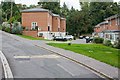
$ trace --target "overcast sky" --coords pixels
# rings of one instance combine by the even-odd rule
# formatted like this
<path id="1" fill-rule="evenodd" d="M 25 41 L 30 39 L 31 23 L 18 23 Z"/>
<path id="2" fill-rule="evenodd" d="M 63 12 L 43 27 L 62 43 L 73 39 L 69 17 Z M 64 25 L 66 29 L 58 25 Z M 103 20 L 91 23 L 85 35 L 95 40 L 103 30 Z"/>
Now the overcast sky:
<path id="1" fill-rule="evenodd" d="M 79 0 L 60 0 L 60 4 L 63 5 L 64 1 L 66 3 L 69 8 L 71 8 L 72 5 L 75 9 L 80 9 Z M 15 0 L 15 3 L 18 3 L 16 4 L 20 3 L 25 4 L 29 6 L 29 5 L 33 4 L 37 5 L 37 4 L 39 0 Z M 116 2 L 120 1 L 120 0 L 113 0 Z M 1 1 L 3 0 L 0 0 Z"/>

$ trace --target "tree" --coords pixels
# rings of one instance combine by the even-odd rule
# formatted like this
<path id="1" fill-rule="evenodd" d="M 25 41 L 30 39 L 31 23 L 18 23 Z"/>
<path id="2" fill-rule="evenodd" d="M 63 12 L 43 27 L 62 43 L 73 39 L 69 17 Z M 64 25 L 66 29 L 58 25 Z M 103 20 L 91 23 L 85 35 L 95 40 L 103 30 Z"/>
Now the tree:
<path id="1" fill-rule="evenodd" d="M 118 14 L 120 9 L 117 3 L 109 2 L 90 2 L 92 3 L 84 2 L 80 2 L 81 7 L 81 11 L 79 11 L 75 10 L 72 6 L 71 11 L 70 9 L 68 14 L 67 21 L 67 32 L 69 32 L 71 34 L 76 34 L 78 36 L 82 34 L 80 33 L 84 34 L 89 33 L 89 34 L 93 32 L 93 30 L 94 26 L 98 24 L 103 21 L 104 21 L 104 19 L 113 15 Z"/>
<path id="2" fill-rule="evenodd" d="M 56 14 L 60 14 L 60 3 L 58 2 L 38 2 L 39 6 L 40 6 L 45 9 L 49 9 L 51 11 Z"/>
<path id="3" fill-rule="evenodd" d="M 60 9 L 60 15 L 64 17 L 67 17 L 69 12 L 69 10 L 66 4 L 65 3 L 64 1 L 63 7 Z"/>
<path id="4" fill-rule="evenodd" d="M 17 6 L 14 2 L 3 2 L 1 3 L 2 5 L 2 12 L 3 14 L 2 15 L 3 21 L 10 21 L 11 17 L 11 3 L 13 4 L 12 13 L 13 14 L 12 19 L 13 21 L 12 22 L 15 20 L 20 22 L 21 20 L 21 16 L 20 11 Z M 14 18 L 16 19 L 13 19 Z"/>

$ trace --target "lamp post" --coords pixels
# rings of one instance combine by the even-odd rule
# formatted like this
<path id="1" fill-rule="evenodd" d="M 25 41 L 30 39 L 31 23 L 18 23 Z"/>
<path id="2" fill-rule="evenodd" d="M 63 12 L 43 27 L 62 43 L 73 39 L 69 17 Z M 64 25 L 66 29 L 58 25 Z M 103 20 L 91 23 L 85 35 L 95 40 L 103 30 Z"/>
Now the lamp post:
<path id="1" fill-rule="evenodd" d="M 13 10 L 13 2 L 14 1 L 10 0 L 11 4 L 11 9 L 10 20 L 10 31 L 12 34 L 12 14 L 13 16 L 12 12 L 13 14 L 12 8 Z"/>

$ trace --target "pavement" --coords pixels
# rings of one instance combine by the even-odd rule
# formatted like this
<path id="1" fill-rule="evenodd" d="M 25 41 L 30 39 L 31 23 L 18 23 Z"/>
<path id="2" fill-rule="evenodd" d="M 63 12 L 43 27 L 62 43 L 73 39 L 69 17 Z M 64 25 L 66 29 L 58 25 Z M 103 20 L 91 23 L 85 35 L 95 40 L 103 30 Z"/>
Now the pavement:
<path id="1" fill-rule="evenodd" d="M 45 49 L 59 54 L 70 58 L 76 61 L 86 65 L 92 68 L 93 69 L 94 69 L 103 74 L 112 78 L 119 78 L 118 74 L 119 76 L 119 69 L 104 63 L 91 58 L 83 55 L 74 53 L 74 52 L 58 48 L 47 45 L 46 45 L 45 41 L 41 41 L 37 40 L 35 41 L 24 39 L 20 37 L 13 35 L 10 36 L 13 37 L 17 40 L 21 42 L 25 42 L 29 44 L 30 45 L 35 44 L 33 45 L 39 46 L 42 50 L 44 48 Z M 68 66 L 71 66 L 72 64 L 71 65 L 69 64 Z M 72 68 L 75 69 L 75 67 Z M 83 77 L 88 77 L 86 76 L 85 76 Z M 19 43 L 18 45 L 20 45 Z M 79 72 L 79 69 L 78 70 Z"/>

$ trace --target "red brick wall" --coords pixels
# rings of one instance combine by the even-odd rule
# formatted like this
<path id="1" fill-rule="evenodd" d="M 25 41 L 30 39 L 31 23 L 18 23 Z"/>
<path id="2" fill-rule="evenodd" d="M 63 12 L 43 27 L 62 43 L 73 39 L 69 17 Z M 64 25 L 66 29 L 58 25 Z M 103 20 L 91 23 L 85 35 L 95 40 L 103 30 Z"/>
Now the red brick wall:
<path id="1" fill-rule="evenodd" d="M 52 15 L 50 14 L 48 14 L 48 21 L 47 21 L 49 26 L 50 26 L 51 29 L 50 29 L 52 32 Z"/>
<path id="2" fill-rule="evenodd" d="M 33 22 L 37 22 L 38 27 L 41 28 L 42 31 L 47 31 L 48 29 L 48 21 L 47 23 L 48 19 L 48 14 L 50 13 L 46 12 L 26 12 L 22 13 L 22 26 L 27 27 L 30 29 L 31 29 L 31 23 Z"/>
<path id="3" fill-rule="evenodd" d="M 24 35 L 35 37 L 39 37 L 37 35 L 37 31 L 23 31 L 23 35 Z"/>
<path id="4" fill-rule="evenodd" d="M 115 18 L 111 20 L 111 26 L 109 23 L 108 28 L 108 30 L 119 30 L 118 24 L 117 26 L 116 23 L 116 19 Z M 110 20 L 109 21 L 110 23 Z"/>
<path id="5" fill-rule="evenodd" d="M 60 22 L 60 30 L 61 32 L 65 32 L 66 30 L 66 20 L 65 19 L 61 19 Z"/>
<path id="6" fill-rule="evenodd" d="M 53 26 L 52 31 L 54 32 L 58 32 L 58 27 L 60 27 L 60 18 L 56 16 L 53 16 L 52 24 Z"/>
<path id="7" fill-rule="evenodd" d="M 116 26 L 116 19 L 115 18 L 111 20 L 111 26 L 110 23 L 110 19 L 109 22 L 108 20 L 109 24 L 106 24 L 104 28 L 104 25 L 100 25 L 99 27 L 95 28 L 94 27 L 94 32 L 98 32 L 96 33 L 101 32 L 105 30 L 120 30 L 120 28 L 117 24 Z"/>

